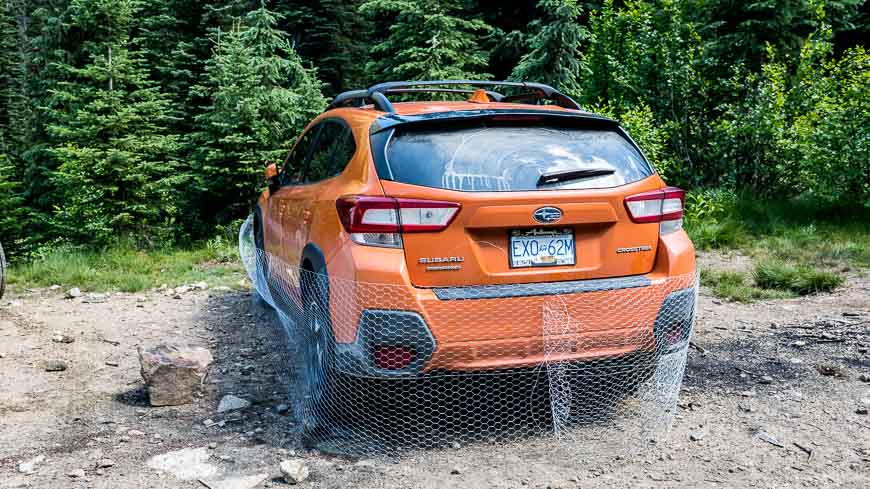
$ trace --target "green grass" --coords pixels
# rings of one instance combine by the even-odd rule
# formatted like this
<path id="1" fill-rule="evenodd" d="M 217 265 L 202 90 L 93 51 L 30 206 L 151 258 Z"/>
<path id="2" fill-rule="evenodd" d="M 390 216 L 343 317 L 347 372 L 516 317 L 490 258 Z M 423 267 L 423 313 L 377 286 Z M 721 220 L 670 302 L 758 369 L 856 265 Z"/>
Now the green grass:
<path id="1" fill-rule="evenodd" d="M 772 289 L 760 287 L 747 280 L 746 274 L 739 272 L 710 270 L 706 269 L 701 271 L 701 284 L 710 287 L 715 296 L 727 300 L 748 303 L 760 300 L 790 298 L 796 296 L 792 291 Z"/>
<path id="2" fill-rule="evenodd" d="M 237 286 L 244 273 L 239 261 L 236 243 L 227 239 L 215 239 L 194 248 L 142 252 L 127 246 L 116 247 L 98 251 L 60 249 L 48 252 L 36 259 L 26 262 L 13 264 L 10 269 L 8 280 L 13 289 L 46 287 L 56 284 L 65 288 L 78 287 L 85 291 L 113 291 L 136 292 L 166 284 L 173 286 L 204 281 L 211 286 Z"/>
<path id="3" fill-rule="evenodd" d="M 785 262 L 804 263 L 817 267 L 840 268 L 870 268 L 870 208 L 858 206 L 836 206 L 807 199 L 762 201 L 751 195 L 737 195 L 719 190 L 705 192 L 687 201 L 686 230 L 699 250 L 723 249 L 738 249 L 758 260 L 774 259 Z"/>
<path id="4" fill-rule="evenodd" d="M 756 264 L 753 274 L 755 284 L 760 288 L 794 292 L 799 295 L 804 295 L 822 292 L 828 292 L 841 285 L 845 281 L 842 276 L 834 272 L 818 269 L 804 265 L 797 266 L 774 260 L 766 260 Z"/>

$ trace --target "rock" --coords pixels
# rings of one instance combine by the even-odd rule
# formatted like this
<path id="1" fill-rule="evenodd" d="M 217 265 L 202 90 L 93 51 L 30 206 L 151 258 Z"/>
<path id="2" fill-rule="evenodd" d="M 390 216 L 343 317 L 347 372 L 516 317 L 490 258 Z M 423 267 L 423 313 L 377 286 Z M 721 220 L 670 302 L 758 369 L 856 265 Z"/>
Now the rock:
<path id="1" fill-rule="evenodd" d="M 162 406 L 186 404 L 193 401 L 195 392 L 199 389 L 209 366 L 214 361 L 211 353 L 205 348 L 189 344 L 175 343 L 169 343 L 145 347 L 139 347 L 138 351 L 141 370 L 141 374 L 147 385 L 151 406 Z"/>
<path id="2" fill-rule="evenodd" d="M 192 287 L 186 286 L 181 286 L 177 287 L 173 290 L 176 295 L 182 295 L 190 291 Z"/>
<path id="3" fill-rule="evenodd" d="M 215 476 L 218 472 L 218 467 L 207 462 L 211 456 L 207 447 L 201 447 L 199 448 L 187 448 L 155 456 L 147 461 L 148 467 L 160 471 L 169 473 L 181 480 L 190 480 L 203 479 Z"/>
<path id="4" fill-rule="evenodd" d="M 80 289 L 78 288 L 71 288 L 66 292 L 65 297 L 65 298 L 70 299 L 81 297 L 82 293 Z"/>
<path id="5" fill-rule="evenodd" d="M 280 462 L 280 467 L 281 473 L 287 483 L 292 484 L 297 484 L 305 481 L 309 475 L 309 470 L 302 460 L 298 459 L 291 459 Z"/>
<path id="6" fill-rule="evenodd" d="M 102 459 L 100 459 L 97 463 L 97 468 L 106 468 L 114 466 L 115 464 L 114 460 L 106 458 Z"/>
<path id="7" fill-rule="evenodd" d="M 286 404 L 284 404 L 283 403 L 276 406 L 275 411 L 276 413 L 281 415 L 286 414 L 289 410 L 289 406 Z"/>
<path id="8" fill-rule="evenodd" d="M 115 359 L 107 359 L 104 363 L 108 366 L 118 367 L 119 365 L 119 360 Z"/>
<path id="9" fill-rule="evenodd" d="M 859 378 L 862 382 L 870 382 L 870 375 L 866 374 L 861 374 Z"/>
<path id="10" fill-rule="evenodd" d="M 107 294 L 97 293 L 88 294 L 82 301 L 84 303 L 94 303 L 92 304 L 102 303 L 107 301 L 109 297 Z"/>
<path id="11" fill-rule="evenodd" d="M 210 489 L 252 489 L 258 486 L 268 478 L 268 474 L 262 473 L 251 475 L 235 475 L 218 479 L 199 479 L 199 482 Z"/>
<path id="12" fill-rule="evenodd" d="M 225 395 L 221 400 L 218 406 L 217 411 L 219 413 L 227 412 L 236 410 L 245 409 L 251 405 L 250 401 L 243 399 L 233 395 Z"/>
<path id="13" fill-rule="evenodd" d="M 56 335 L 52 337 L 52 342 L 68 344 L 75 342 L 75 338 L 71 336 L 60 334 Z"/>
<path id="14" fill-rule="evenodd" d="M 705 437 L 705 433 L 700 431 L 696 432 L 693 432 L 689 433 L 689 438 L 690 440 L 695 442 L 700 441 Z"/>
<path id="15" fill-rule="evenodd" d="M 193 283 L 193 288 L 197 290 L 206 290 L 210 287 L 209 286 L 207 282 L 202 281 L 194 284 Z"/>
<path id="16" fill-rule="evenodd" d="M 48 290 L 53 291 L 59 290 L 61 287 L 61 286 L 57 284 L 52 284 L 48 289 Z"/>
<path id="17" fill-rule="evenodd" d="M 855 412 L 856 414 L 861 415 L 868 415 L 868 408 L 864 407 L 860 407 L 855 410 Z"/>
<path id="18" fill-rule="evenodd" d="M 454 467 L 454 468 L 451 469 L 451 475 L 457 475 L 461 474 L 461 472 L 459 468 Z"/>
<path id="19" fill-rule="evenodd" d="M 65 362 L 58 360 L 49 360 L 45 361 L 43 367 L 45 371 L 50 372 L 59 372 L 67 370 L 67 365 Z"/>
<path id="20" fill-rule="evenodd" d="M 40 455 L 29 460 L 22 462 L 18 463 L 18 472 L 25 474 L 31 474 L 36 470 L 36 466 L 41 463 L 45 460 L 44 456 Z"/>
<path id="21" fill-rule="evenodd" d="M 208 448 L 211 450 L 213 450 L 217 448 L 217 443 L 211 442 L 213 443 L 209 443 Z"/>
<path id="22" fill-rule="evenodd" d="M 85 471 L 82 469 L 76 469 L 69 471 L 66 475 L 71 478 L 83 478 L 85 475 Z"/>
<path id="23" fill-rule="evenodd" d="M 771 376 L 765 375 L 758 380 L 758 383 L 763 384 L 772 384 L 774 380 Z"/>
<path id="24" fill-rule="evenodd" d="M 146 433 L 143 432 L 139 430 L 131 429 L 133 430 L 130 430 L 126 433 L 130 436 L 134 436 L 138 437 L 145 436 Z"/>
<path id="25" fill-rule="evenodd" d="M 847 377 L 843 369 L 838 366 L 830 364 L 821 364 L 816 366 L 817 371 L 822 375 L 827 376 L 841 378 L 845 378 Z"/>
<path id="26" fill-rule="evenodd" d="M 806 346 L 807 342 L 805 341 L 800 340 L 792 343 L 792 346 L 799 347 L 801 347 Z"/>
<path id="27" fill-rule="evenodd" d="M 461 447 L 462 447 L 460 443 L 456 441 L 453 441 L 451 444 L 451 448 L 456 449 L 461 449 Z"/>
<path id="28" fill-rule="evenodd" d="M 209 427 L 215 424 L 217 424 L 211 419 L 207 419 L 203 421 L 203 425 L 206 427 Z"/>

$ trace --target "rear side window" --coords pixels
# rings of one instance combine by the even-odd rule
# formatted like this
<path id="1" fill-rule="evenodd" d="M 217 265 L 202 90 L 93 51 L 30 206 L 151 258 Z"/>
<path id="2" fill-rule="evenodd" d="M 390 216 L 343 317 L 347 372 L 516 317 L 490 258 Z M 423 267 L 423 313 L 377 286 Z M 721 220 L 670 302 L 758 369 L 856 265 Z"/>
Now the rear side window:
<path id="1" fill-rule="evenodd" d="M 386 161 L 394 181 L 416 185 L 453 190 L 482 192 L 610 188 L 638 181 L 653 174 L 651 168 L 631 143 L 615 131 L 572 127 L 548 126 L 468 126 L 454 129 L 444 128 L 419 130 L 399 128 L 389 141 L 386 150 Z M 559 175 L 552 184 L 544 182 L 551 175 Z"/>
<path id="2" fill-rule="evenodd" d="M 305 177 L 305 183 L 311 183 L 326 179 L 341 173 L 355 151 L 355 144 L 349 127 L 337 120 L 327 120 L 319 125 L 321 127 L 317 142 L 309 160 Z"/>

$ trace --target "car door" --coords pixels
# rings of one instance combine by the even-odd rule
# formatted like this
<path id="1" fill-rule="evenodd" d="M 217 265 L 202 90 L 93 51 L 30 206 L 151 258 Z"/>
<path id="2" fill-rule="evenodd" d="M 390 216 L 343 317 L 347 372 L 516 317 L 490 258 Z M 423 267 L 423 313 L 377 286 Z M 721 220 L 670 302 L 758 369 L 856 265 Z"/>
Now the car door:
<path id="1" fill-rule="evenodd" d="M 288 233 L 287 253 L 293 265 L 301 265 L 302 251 L 309 241 L 318 202 L 325 198 L 332 199 L 333 209 L 335 197 L 328 190 L 334 178 L 343 168 L 337 169 L 335 162 L 336 149 L 349 129 L 341 119 L 329 118 L 318 123 L 318 134 L 306 162 L 301 184 L 294 189 L 288 202 L 291 209 L 286 214 L 293 222 L 288 224 L 288 228 L 293 227 L 294 233 Z"/>
<path id="2" fill-rule="evenodd" d="M 287 254 L 293 240 L 289 237 L 297 231 L 294 224 L 296 220 L 293 215 L 294 210 L 291 204 L 297 197 L 299 185 L 303 182 L 303 174 L 306 162 L 319 129 L 317 126 L 311 128 L 302 135 L 285 160 L 279 175 L 279 189 L 270 195 L 264 218 L 265 233 L 264 238 L 266 251 L 286 263 L 294 263 L 292 254 Z"/>

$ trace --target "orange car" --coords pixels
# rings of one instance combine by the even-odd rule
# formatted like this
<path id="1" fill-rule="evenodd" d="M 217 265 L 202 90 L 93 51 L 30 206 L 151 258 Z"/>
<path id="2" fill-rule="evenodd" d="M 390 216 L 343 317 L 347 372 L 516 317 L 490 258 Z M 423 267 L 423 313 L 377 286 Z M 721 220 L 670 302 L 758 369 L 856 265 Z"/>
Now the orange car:
<path id="1" fill-rule="evenodd" d="M 271 164 L 266 172 L 269 188 L 260 197 L 254 217 L 255 246 L 268 258 L 267 282 L 274 304 L 304 319 L 308 396 L 319 397 L 333 372 L 380 378 L 418 376 L 443 371 L 488 371 L 535 366 L 547 359 L 582 361 L 618 357 L 661 347 L 684 348 L 689 337 L 694 304 L 695 251 L 682 226 L 684 191 L 666 185 L 631 138 L 613 120 L 581 110 L 572 99 L 545 85 L 530 83 L 454 81 L 384 83 L 368 89 L 343 93 L 305 129 L 280 169 Z M 389 96 L 449 92 L 470 97 L 464 101 L 390 102 Z M 547 328 L 545 309 L 572 320 Z M 521 92 L 513 96 L 476 88 L 502 86 Z M 679 298 L 681 307 L 665 307 Z"/>

